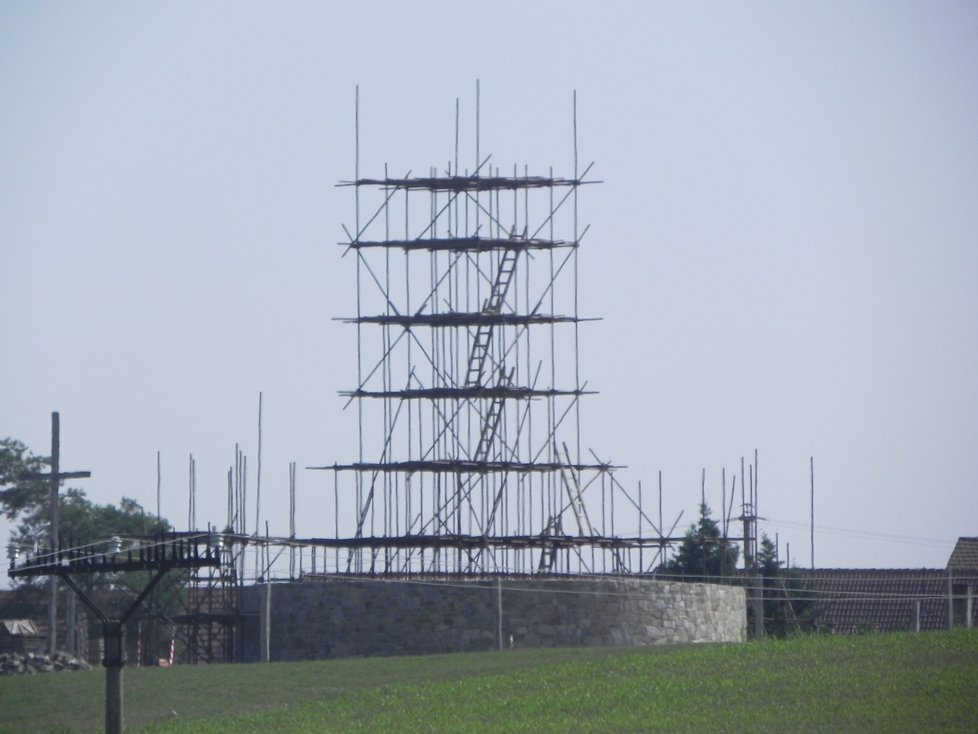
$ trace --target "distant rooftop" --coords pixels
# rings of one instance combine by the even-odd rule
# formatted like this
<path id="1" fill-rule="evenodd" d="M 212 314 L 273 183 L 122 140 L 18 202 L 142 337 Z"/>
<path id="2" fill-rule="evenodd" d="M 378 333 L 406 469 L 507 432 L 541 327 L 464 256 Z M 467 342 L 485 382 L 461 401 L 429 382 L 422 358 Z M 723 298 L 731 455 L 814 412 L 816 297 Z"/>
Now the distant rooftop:
<path id="1" fill-rule="evenodd" d="M 819 627 L 842 633 L 873 631 L 912 630 L 917 628 L 918 604 L 921 630 L 945 629 L 948 623 L 947 608 L 947 572 L 942 569 L 817 569 L 801 571 L 806 591 L 815 598 L 815 621 Z"/>
<path id="2" fill-rule="evenodd" d="M 978 537 L 960 537 L 957 542 L 948 560 L 947 569 L 951 571 L 966 571 L 978 574 Z"/>

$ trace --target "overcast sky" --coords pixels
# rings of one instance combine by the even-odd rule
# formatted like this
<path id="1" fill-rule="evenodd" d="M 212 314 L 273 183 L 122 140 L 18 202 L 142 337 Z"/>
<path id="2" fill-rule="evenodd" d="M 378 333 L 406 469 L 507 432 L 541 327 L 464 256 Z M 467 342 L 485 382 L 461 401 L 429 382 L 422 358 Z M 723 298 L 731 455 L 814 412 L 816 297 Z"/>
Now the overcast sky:
<path id="1" fill-rule="evenodd" d="M 974 2 L 516 3 L 6 2 L 0 3 L 0 345 L 0 433 L 48 454 L 51 410 L 61 411 L 63 470 L 90 470 L 93 478 L 75 483 L 102 504 L 130 496 L 155 511 L 157 450 L 162 453 L 163 515 L 186 528 L 188 454 L 197 458 L 197 521 L 224 523 L 227 471 L 239 442 L 255 472 L 258 394 L 263 392 L 263 513 L 274 533 L 287 534 L 288 463 L 318 465 L 355 460 L 355 419 L 336 392 L 355 387 L 354 328 L 332 320 L 353 312 L 353 258 L 341 259 L 342 224 L 354 221 L 352 194 L 334 183 L 354 176 L 354 86 L 361 85 L 361 172 L 372 176 L 444 165 L 453 155 L 455 99 L 461 99 L 463 148 L 472 151 L 475 81 L 481 84 L 481 146 L 504 171 L 526 163 L 532 173 L 572 174 L 572 94 L 577 89 L 580 158 L 604 184 L 582 191 L 581 313 L 603 319 L 582 326 L 582 376 L 598 393 L 583 404 L 582 442 L 624 469 L 618 479 L 651 493 L 662 470 L 666 521 L 685 511 L 681 529 L 695 516 L 705 467 L 709 504 L 720 505 L 720 476 L 759 450 L 762 529 L 791 546 L 792 562 L 809 566 L 809 456 L 815 459 L 817 566 L 943 567 L 958 535 L 978 535 L 978 8 Z M 299 535 L 323 535 L 331 526 L 331 476 L 302 470 L 298 479 Z"/>

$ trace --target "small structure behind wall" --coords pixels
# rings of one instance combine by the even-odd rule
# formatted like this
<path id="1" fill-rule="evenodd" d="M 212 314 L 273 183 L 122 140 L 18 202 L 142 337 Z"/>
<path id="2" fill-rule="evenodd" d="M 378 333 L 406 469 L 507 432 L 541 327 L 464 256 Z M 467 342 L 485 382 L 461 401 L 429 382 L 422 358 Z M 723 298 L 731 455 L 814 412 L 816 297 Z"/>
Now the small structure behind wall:
<path id="1" fill-rule="evenodd" d="M 947 567 L 948 585 L 951 602 L 949 606 L 949 626 L 972 628 L 976 627 L 976 609 L 975 598 L 978 593 L 978 537 L 960 537 L 949 558 Z"/>
<path id="2" fill-rule="evenodd" d="M 43 652 L 46 638 L 37 628 L 33 621 L 28 619 L 1 619 L 0 624 L 0 653 L 14 653 Z"/>

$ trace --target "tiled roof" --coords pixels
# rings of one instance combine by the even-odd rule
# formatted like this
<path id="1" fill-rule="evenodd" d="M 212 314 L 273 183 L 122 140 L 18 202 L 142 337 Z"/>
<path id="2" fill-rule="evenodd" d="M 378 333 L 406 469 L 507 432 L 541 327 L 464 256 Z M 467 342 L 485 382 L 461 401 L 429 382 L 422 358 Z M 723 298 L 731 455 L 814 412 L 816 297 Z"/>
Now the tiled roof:
<path id="1" fill-rule="evenodd" d="M 839 632 L 914 630 L 916 626 L 917 605 L 920 605 L 920 629 L 945 629 L 948 623 L 947 610 L 947 573 L 940 569 L 816 569 L 800 571 L 805 587 L 814 599 L 814 621 L 819 627 Z"/>
<path id="2" fill-rule="evenodd" d="M 960 537 L 955 546 L 948 561 L 947 568 L 953 571 L 967 571 L 978 574 L 978 538 L 974 537 Z"/>

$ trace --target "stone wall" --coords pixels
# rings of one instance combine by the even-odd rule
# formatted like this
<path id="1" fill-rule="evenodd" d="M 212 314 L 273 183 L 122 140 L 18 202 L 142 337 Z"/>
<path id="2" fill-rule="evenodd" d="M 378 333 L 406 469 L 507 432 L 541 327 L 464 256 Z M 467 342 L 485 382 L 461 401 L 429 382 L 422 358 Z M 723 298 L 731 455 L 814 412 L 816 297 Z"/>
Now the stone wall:
<path id="1" fill-rule="evenodd" d="M 746 602 L 743 588 L 630 578 L 580 579 L 459 580 L 374 580 L 334 579 L 271 585 L 271 629 L 270 654 L 272 660 L 296 660 L 362 656 L 494 650 L 503 647 L 610 646 L 639 646 L 692 642 L 740 642 L 746 638 Z M 242 660 L 252 662 L 260 658 L 265 585 L 243 590 Z"/>

